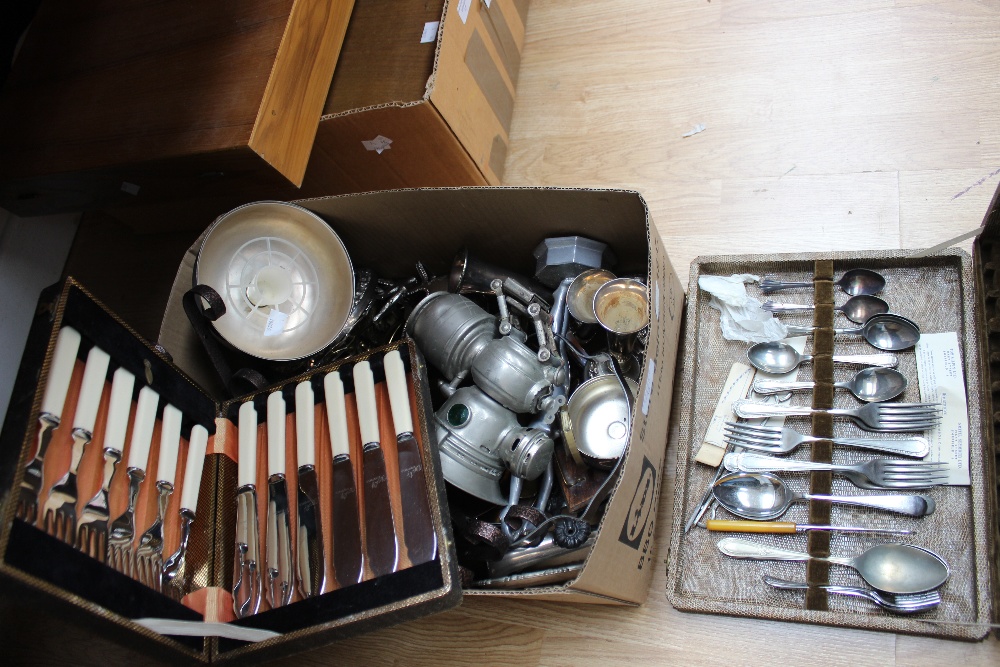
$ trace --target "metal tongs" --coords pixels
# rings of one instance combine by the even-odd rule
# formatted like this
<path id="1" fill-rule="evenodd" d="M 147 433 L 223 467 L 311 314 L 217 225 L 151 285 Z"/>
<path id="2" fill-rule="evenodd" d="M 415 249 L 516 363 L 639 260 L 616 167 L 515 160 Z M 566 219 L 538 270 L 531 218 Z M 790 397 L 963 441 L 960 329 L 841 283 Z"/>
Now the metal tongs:
<path id="1" fill-rule="evenodd" d="M 262 586 L 259 565 L 260 561 L 256 487 L 257 414 L 252 401 L 243 404 L 239 410 L 239 447 L 236 538 L 234 561 L 234 583 L 233 588 L 234 610 L 238 619 L 257 613 L 261 602 Z"/>

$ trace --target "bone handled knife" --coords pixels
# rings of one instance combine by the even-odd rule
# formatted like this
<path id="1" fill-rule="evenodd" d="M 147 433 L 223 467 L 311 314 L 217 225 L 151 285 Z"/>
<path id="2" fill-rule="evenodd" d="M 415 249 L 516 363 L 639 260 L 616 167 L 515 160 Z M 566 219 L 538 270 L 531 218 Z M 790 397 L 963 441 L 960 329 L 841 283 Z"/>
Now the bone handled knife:
<path id="1" fill-rule="evenodd" d="M 326 572 L 321 527 L 318 481 L 315 466 L 315 396 L 309 380 L 298 383 L 295 392 L 295 403 L 296 444 L 298 461 L 298 523 L 297 562 L 299 589 L 302 597 L 311 597 L 324 593 Z"/>
<path id="2" fill-rule="evenodd" d="M 404 540 L 411 563 L 415 565 L 433 560 L 437 549 L 437 540 L 429 509 L 423 463 L 420 450 L 414 435 L 406 373 L 399 349 L 385 354 L 384 367 L 394 427 L 397 434 L 397 445 L 403 513 Z"/>
<path id="3" fill-rule="evenodd" d="M 261 580 L 259 570 L 259 540 L 256 489 L 257 412 L 251 400 L 240 405 L 238 416 L 238 437 L 237 518 L 234 561 L 234 584 L 233 588 L 234 612 L 239 619 L 258 612 L 261 596 Z"/>
<path id="4" fill-rule="evenodd" d="M 286 432 L 286 405 L 281 390 L 272 392 L 268 397 L 267 406 L 268 490 L 268 507 L 266 545 L 267 597 L 272 608 L 289 604 L 294 588 L 294 578 L 292 567 L 291 539 L 285 462 Z"/>
<path id="5" fill-rule="evenodd" d="M 135 375 L 123 368 L 118 368 L 113 376 L 107 423 L 102 444 L 105 462 L 102 490 L 107 495 L 117 464 L 121 461 L 128 424 L 128 421 L 135 382 Z"/>
<path id="6" fill-rule="evenodd" d="M 355 366 L 353 375 L 358 409 L 359 425 L 363 446 L 363 462 L 365 525 L 365 551 L 369 565 L 376 577 L 396 571 L 398 564 L 398 547 L 391 505 L 383 451 L 381 447 L 374 380 L 369 361 L 362 361 Z"/>
<path id="7" fill-rule="evenodd" d="M 333 372 L 326 375 L 324 379 L 325 399 L 333 459 L 332 483 L 333 495 L 332 511 L 334 552 L 333 557 L 336 580 L 340 588 L 361 582 L 363 574 L 363 556 L 361 544 L 360 522 L 353 464 L 350 455 L 350 444 L 347 423 L 344 386 L 339 373 Z"/>
<path id="8" fill-rule="evenodd" d="M 48 374 L 39 417 L 39 429 L 35 455 L 25 468 L 21 484 L 16 511 L 16 517 L 33 524 L 38 514 L 39 495 L 43 481 L 43 464 L 47 449 L 52 437 L 52 432 L 59 424 L 81 340 L 80 334 L 74 329 L 68 326 L 63 326 L 58 333 Z"/>

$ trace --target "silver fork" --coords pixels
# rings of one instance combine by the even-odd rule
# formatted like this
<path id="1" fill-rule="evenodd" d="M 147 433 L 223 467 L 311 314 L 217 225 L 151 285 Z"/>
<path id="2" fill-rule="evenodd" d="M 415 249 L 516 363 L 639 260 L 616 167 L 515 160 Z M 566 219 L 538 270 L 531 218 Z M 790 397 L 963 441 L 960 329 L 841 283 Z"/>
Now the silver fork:
<path id="1" fill-rule="evenodd" d="M 913 594 L 901 594 L 893 595 L 866 588 L 835 585 L 822 585 L 816 586 L 830 593 L 866 599 L 887 610 L 897 613 L 916 613 L 929 610 L 939 605 L 942 600 L 940 592 L 936 590 Z M 794 582 L 765 575 L 762 580 L 772 587 L 784 590 L 806 590 L 810 588 L 809 584 L 802 582 Z"/>
<path id="2" fill-rule="evenodd" d="M 859 426 L 867 430 L 888 432 L 911 431 L 923 431 L 940 423 L 943 406 L 939 403 L 875 403 L 852 409 L 816 409 L 806 406 L 778 406 L 741 399 L 733 403 L 733 412 L 741 418 L 756 418 L 776 416 L 807 416 L 818 414 L 849 417 Z"/>
<path id="3" fill-rule="evenodd" d="M 141 535 L 135 558 L 136 571 L 140 582 L 156 590 L 162 590 L 161 575 L 162 571 L 163 527 L 170 496 L 173 492 L 182 421 L 182 414 L 175 406 L 168 404 L 164 408 L 162 417 L 161 436 L 157 472 L 158 509 L 156 518 L 151 526 Z"/>
<path id="4" fill-rule="evenodd" d="M 130 445 L 127 472 L 129 479 L 129 491 L 127 509 L 110 524 L 108 535 L 108 561 L 113 568 L 131 577 L 134 572 L 134 561 L 132 555 L 132 544 L 135 533 L 134 516 L 136 502 L 142 481 L 144 480 L 159 396 L 154 390 L 147 386 L 140 389 Z"/>
<path id="5" fill-rule="evenodd" d="M 38 515 L 38 507 L 44 476 L 43 469 L 45 456 L 55 429 L 59 426 L 81 339 L 80 333 L 68 326 L 63 326 L 58 333 L 42 399 L 36 452 L 34 457 L 25 467 L 19 490 L 15 514 L 18 519 L 34 524 Z"/>
<path id="6" fill-rule="evenodd" d="M 751 453 L 740 453 L 725 455 L 724 464 L 728 470 L 742 472 L 803 472 L 826 471 L 843 474 L 858 487 L 869 489 L 902 488 L 925 488 L 942 484 L 947 481 L 949 464 L 945 462 L 930 462 L 902 460 L 877 459 L 851 465 L 819 463 L 778 458 Z"/>
<path id="7" fill-rule="evenodd" d="M 746 423 L 725 422 L 724 429 L 727 442 L 747 448 L 777 454 L 789 453 L 802 444 L 829 441 L 836 445 L 860 448 L 919 458 L 925 457 L 929 452 L 929 442 L 924 438 L 919 436 L 897 439 L 867 438 L 823 438 L 804 435 L 790 428 Z"/>
<path id="8" fill-rule="evenodd" d="M 188 591 L 190 575 L 187 566 L 186 554 L 192 524 L 195 520 L 208 435 L 207 431 L 203 425 L 192 426 L 188 447 L 187 459 L 181 495 L 180 516 L 182 521 L 180 542 L 177 550 L 164 562 L 161 574 L 161 587 L 174 599 L 180 600 Z"/>
<path id="9" fill-rule="evenodd" d="M 106 428 L 103 441 L 104 469 L 102 486 L 82 509 L 77 529 L 77 546 L 90 556 L 104 562 L 107 556 L 107 538 L 108 522 L 110 518 L 108 500 L 109 490 L 117 465 L 121 459 L 130 412 L 135 376 L 123 368 L 119 368 L 114 373 Z"/>
<path id="10" fill-rule="evenodd" d="M 73 440 L 70 468 L 51 488 L 43 508 L 43 525 L 45 530 L 59 539 L 75 545 L 78 491 L 77 480 L 79 467 L 87 444 L 91 441 L 110 360 L 109 355 L 94 345 L 88 354 L 73 422 L 72 436 Z"/>

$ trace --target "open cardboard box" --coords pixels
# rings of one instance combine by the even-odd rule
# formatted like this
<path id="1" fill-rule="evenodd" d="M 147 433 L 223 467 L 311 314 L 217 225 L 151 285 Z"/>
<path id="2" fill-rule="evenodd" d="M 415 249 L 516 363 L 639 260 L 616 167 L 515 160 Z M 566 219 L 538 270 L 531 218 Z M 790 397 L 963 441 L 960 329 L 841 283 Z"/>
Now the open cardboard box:
<path id="1" fill-rule="evenodd" d="M 57 295 L 45 295 L 26 351 L 12 405 L 5 423 L 0 471 L 4 492 L 0 571 L 9 604 L 26 595 L 36 597 L 53 612 L 144 651 L 167 651 L 172 657 L 194 661 L 261 660 L 321 645 L 336 639 L 443 609 L 457 602 L 456 565 L 432 429 L 427 429 L 429 400 L 419 354 L 411 354 L 411 379 L 417 391 L 425 468 L 440 548 L 439 559 L 246 619 L 239 624 L 269 628 L 283 634 L 256 644 L 238 645 L 229 640 L 165 637 L 134 622 L 141 617 L 205 618 L 226 621 L 232 577 L 234 493 L 233 406 L 252 397 L 221 404 L 205 389 L 214 383 L 179 300 L 191 284 L 194 248 L 180 268 L 158 341 L 172 356 L 172 362 L 139 339 L 74 283 Z M 579 575 L 569 583 L 516 591 L 474 591 L 479 594 L 610 604 L 639 604 L 646 598 L 653 569 L 652 548 L 684 294 L 640 195 L 629 191 L 509 188 L 385 191 L 298 202 L 327 220 L 342 238 L 355 264 L 376 266 L 383 275 L 408 276 L 418 259 L 439 276 L 446 271 L 456 251 L 464 244 L 485 259 L 529 275 L 533 270 L 532 250 L 546 237 L 579 234 L 607 243 L 616 253 L 621 271 L 646 276 L 652 312 L 647 351 L 640 378 L 632 432 L 622 471 L 602 519 L 596 544 Z M 57 329 L 66 322 L 81 328 L 85 340 L 110 346 L 114 363 L 133 367 L 138 377 L 162 383 L 163 400 L 188 400 L 191 413 L 216 436 L 202 478 L 199 519 L 190 558 L 200 564 L 196 591 L 181 606 L 13 517 L 24 466 L 34 454 L 38 418 Z M 321 368 L 274 385 L 283 387 L 330 370 Z M 151 497 L 139 503 L 143 520 L 154 516 Z M 176 539 L 176 526 L 167 528 L 168 541 Z M 59 466 L 53 463 L 45 475 L 56 476 Z M 90 446 L 89 454 L 99 456 L 99 447 Z"/>

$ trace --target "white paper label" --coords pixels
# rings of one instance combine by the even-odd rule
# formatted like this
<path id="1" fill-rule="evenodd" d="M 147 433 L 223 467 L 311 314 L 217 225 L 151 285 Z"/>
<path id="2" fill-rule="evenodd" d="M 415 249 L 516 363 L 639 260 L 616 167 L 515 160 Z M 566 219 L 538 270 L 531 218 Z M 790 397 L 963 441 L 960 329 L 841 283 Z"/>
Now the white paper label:
<path id="1" fill-rule="evenodd" d="M 924 433 L 930 445 L 930 451 L 925 461 L 949 462 L 949 485 L 970 485 L 968 421 L 967 400 L 962 361 L 956 332 L 945 333 L 922 334 L 915 348 L 921 402 L 941 402 L 944 408 L 942 421 L 940 425 Z"/>
<path id="2" fill-rule="evenodd" d="M 463 23 L 463 24 L 467 23 L 468 16 L 471 8 L 472 0 L 459 0 L 457 7 L 458 13 Z"/>
<path id="3" fill-rule="evenodd" d="M 288 314 L 284 313 L 272 308 L 269 313 L 263 336 L 275 336 L 283 333 L 288 319 Z"/>
<path id="4" fill-rule="evenodd" d="M 367 151 L 374 151 L 378 154 L 380 154 L 391 147 L 392 140 L 379 134 L 378 136 L 371 140 L 363 141 L 362 142 Z"/>
<path id="5" fill-rule="evenodd" d="M 641 407 L 643 415 L 648 415 L 655 373 L 655 360 L 651 359 L 650 358 L 647 370 L 646 378 Z"/>
<path id="6" fill-rule="evenodd" d="M 426 22 L 424 25 L 420 43 L 425 43 L 436 42 L 440 21 Z"/>

